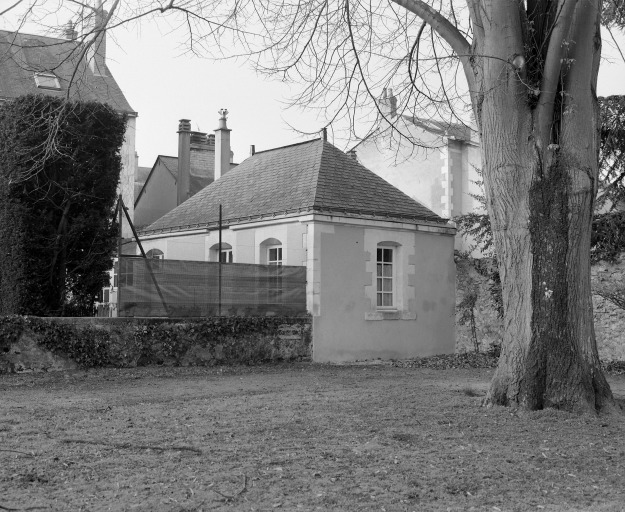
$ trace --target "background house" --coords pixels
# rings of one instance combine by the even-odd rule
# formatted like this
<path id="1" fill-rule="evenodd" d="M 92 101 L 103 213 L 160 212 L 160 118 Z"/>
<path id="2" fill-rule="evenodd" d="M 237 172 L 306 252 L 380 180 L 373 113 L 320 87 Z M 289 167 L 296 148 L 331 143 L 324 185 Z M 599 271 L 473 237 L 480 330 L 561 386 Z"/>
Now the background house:
<path id="1" fill-rule="evenodd" d="M 10 100 L 26 94 L 43 94 L 76 100 L 101 102 L 109 105 L 114 109 L 127 116 L 127 125 L 124 143 L 121 149 L 122 171 L 120 178 L 119 190 L 132 218 L 133 214 L 135 173 L 136 169 L 135 138 L 137 113 L 132 109 L 106 64 L 106 33 L 103 31 L 89 53 L 82 58 L 82 45 L 71 24 L 64 31 L 65 38 L 57 38 L 13 32 L 0 31 L 0 102 Z M 95 21 L 96 26 L 103 25 L 105 13 L 100 6 L 96 11 Z M 129 226 L 124 223 L 123 233 L 126 238 L 132 236 Z"/>
<path id="2" fill-rule="evenodd" d="M 215 177 L 215 135 L 190 130 L 190 120 L 182 119 L 179 124 L 178 135 L 179 140 L 177 157 L 159 155 L 153 166 L 148 172 L 136 195 L 134 204 L 135 218 L 134 222 L 137 227 L 145 227 L 161 217 L 214 181 Z M 233 153 L 230 148 L 230 131 L 227 127 L 218 129 L 218 138 L 228 157 L 228 168 L 236 166 L 233 162 Z"/>
<path id="3" fill-rule="evenodd" d="M 244 263 L 305 266 L 307 275 L 306 306 L 313 317 L 313 356 L 316 361 L 347 361 L 361 359 L 414 357 L 454 351 L 454 308 L 455 268 L 453 258 L 454 229 L 440 216 L 412 199 L 323 139 L 255 153 L 234 169 L 222 168 L 221 177 L 140 232 L 145 250 L 168 259 Z M 218 229 L 220 204 L 223 214 L 220 246 Z"/>
<path id="4" fill-rule="evenodd" d="M 379 101 L 379 107 L 393 124 L 394 128 L 385 120 L 373 134 L 356 145 L 349 151 L 365 166 L 411 197 L 445 218 L 452 218 L 479 209 L 481 204 L 472 196 L 481 192 L 475 182 L 480 179 L 476 169 L 481 167 L 480 146 L 475 131 L 461 124 L 445 123 L 413 116 L 399 115 L 397 111 L 397 100 L 391 89 L 385 89 Z M 458 235 L 456 241 L 456 249 L 466 250 L 472 244 Z M 422 146 L 415 146 L 414 141 L 418 141 Z"/>

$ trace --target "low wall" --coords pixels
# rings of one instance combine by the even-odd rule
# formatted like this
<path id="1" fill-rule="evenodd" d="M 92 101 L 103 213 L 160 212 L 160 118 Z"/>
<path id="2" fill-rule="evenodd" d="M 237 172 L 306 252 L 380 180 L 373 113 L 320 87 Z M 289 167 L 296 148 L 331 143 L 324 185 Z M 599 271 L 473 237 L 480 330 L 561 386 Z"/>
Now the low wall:
<path id="1" fill-rule="evenodd" d="M 598 349 L 600 358 L 605 362 L 616 360 L 625 361 L 625 310 L 621 309 L 602 297 L 593 293 L 594 322 Z M 493 343 L 501 343 L 503 327 L 502 321 L 498 316 L 491 298 L 488 279 L 482 276 L 474 269 L 467 268 L 471 278 L 478 283 L 478 295 L 475 307 L 475 324 L 477 336 L 481 351 L 487 351 Z M 614 263 L 599 262 L 591 267 L 593 290 L 607 282 L 622 283 L 625 289 L 625 257 Z M 474 350 L 470 324 L 460 322 L 461 312 L 457 310 L 456 317 L 456 352 L 468 352 Z M 466 291 L 463 287 L 463 282 L 458 280 L 456 304 L 460 303 Z"/>
<path id="2" fill-rule="evenodd" d="M 194 320 L 103 318 L 45 318 L 15 317 L 0 317 L 0 373 L 32 371 L 47 371 L 102 367 L 129 367 L 153 365 L 200 366 L 223 364 L 252 364 L 262 362 L 292 360 L 309 360 L 312 352 L 312 330 L 310 317 L 220 317 Z"/>

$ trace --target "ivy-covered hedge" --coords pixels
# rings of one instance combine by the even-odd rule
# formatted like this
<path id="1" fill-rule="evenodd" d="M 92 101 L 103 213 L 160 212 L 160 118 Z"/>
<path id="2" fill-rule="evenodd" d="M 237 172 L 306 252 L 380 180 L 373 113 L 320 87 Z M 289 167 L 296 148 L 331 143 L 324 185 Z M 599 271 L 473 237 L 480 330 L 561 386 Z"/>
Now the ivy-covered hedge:
<path id="1" fill-rule="evenodd" d="M 34 317 L 8 316 L 0 318 L 0 359 L 11 357 L 11 347 L 18 343 L 24 334 L 36 340 L 38 346 L 58 356 L 72 360 L 83 368 L 114 367 L 131 367 L 163 364 L 172 365 L 252 364 L 278 360 L 308 359 L 311 355 L 312 338 L 310 317 L 218 317 L 195 321 L 177 321 L 102 319 L 78 323 L 70 319 L 55 319 Z"/>

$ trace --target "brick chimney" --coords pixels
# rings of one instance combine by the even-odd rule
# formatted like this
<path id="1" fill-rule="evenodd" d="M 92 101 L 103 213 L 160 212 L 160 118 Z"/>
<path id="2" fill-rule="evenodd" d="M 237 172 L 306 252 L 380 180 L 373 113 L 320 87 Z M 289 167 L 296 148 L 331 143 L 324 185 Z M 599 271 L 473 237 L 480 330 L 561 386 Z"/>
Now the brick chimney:
<path id="1" fill-rule="evenodd" d="M 192 131 L 190 135 L 190 172 L 191 176 L 205 179 L 214 180 L 215 150 L 215 137 L 211 134 L 210 136 L 205 133 Z M 190 195 L 195 191 L 191 186 Z"/>
<path id="2" fill-rule="evenodd" d="M 108 13 L 103 8 L 103 0 L 96 0 L 96 4 L 94 12 L 94 18 L 93 35 L 95 39 L 89 50 L 89 61 L 90 67 L 94 75 L 99 76 L 106 76 L 106 37 L 105 24 Z"/>
<path id="3" fill-rule="evenodd" d="M 191 129 L 190 119 L 181 119 L 179 122 L 178 135 L 179 133 L 178 156 L 178 167 L 177 190 L 177 205 L 181 204 L 189 198 L 190 192 L 190 157 Z"/>
<path id="4" fill-rule="evenodd" d="M 215 180 L 219 179 L 230 170 L 230 164 L 232 160 L 232 155 L 230 147 L 230 129 L 228 129 L 226 124 L 228 111 L 227 109 L 222 109 L 217 112 L 221 115 L 220 116 L 218 128 L 215 131 Z"/>

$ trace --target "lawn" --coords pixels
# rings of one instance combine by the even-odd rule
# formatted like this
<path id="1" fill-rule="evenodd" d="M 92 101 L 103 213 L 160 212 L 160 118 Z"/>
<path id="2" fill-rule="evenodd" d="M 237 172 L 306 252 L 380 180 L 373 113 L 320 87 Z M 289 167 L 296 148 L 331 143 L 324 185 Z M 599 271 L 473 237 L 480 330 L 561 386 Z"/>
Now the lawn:
<path id="1" fill-rule="evenodd" d="M 0 510 L 100 511 L 105 510 L 172 511 L 240 510 L 458 511 L 463 510 L 514 511 L 625 510 L 625 417 L 596 418 L 549 410 L 520 414 L 505 408 L 484 408 L 480 405 L 493 369 L 437 369 L 368 364 L 336 366 L 298 363 L 251 367 L 105 369 L 86 372 L 8 375 L 0 376 Z M 625 400 L 625 375 L 609 377 L 615 396 Z"/>

